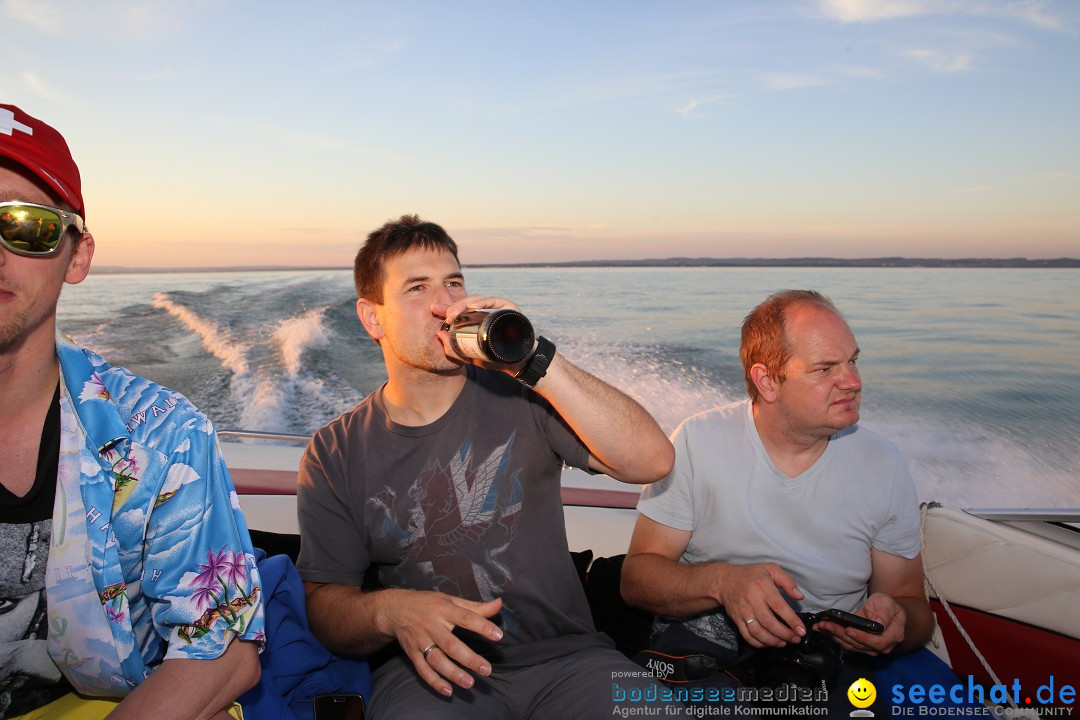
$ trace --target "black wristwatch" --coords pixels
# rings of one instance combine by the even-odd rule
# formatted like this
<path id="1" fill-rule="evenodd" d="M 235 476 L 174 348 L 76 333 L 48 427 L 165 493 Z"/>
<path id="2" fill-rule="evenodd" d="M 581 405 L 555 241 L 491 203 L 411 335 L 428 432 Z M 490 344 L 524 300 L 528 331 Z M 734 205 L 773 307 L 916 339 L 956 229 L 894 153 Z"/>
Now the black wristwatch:
<path id="1" fill-rule="evenodd" d="M 556 352 L 556 347 L 553 342 L 540 335 L 537 340 L 537 346 L 532 356 L 528 359 L 524 368 L 514 376 L 518 381 L 531 389 L 544 377 L 551 362 Z"/>

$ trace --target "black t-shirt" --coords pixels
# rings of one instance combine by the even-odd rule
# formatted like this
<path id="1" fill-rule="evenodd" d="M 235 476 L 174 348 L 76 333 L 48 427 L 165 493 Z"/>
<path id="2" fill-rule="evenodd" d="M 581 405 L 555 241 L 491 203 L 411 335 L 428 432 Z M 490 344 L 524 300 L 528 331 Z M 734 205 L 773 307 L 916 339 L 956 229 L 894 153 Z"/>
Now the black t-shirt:
<path id="1" fill-rule="evenodd" d="M 31 489 L 24 497 L 18 497 L 0 485 L 0 719 L 22 714 L 42 706 L 72 690 L 48 655 L 46 643 L 48 628 L 44 587 L 51 536 L 51 521 L 57 481 L 60 439 L 59 383 L 41 434 L 35 480 Z"/>
<path id="2" fill-rule="evenodd" d="M 505 667 L 533 664 L 588 647 L 610 646 L 610 641 L 594 630 L 589 609 L 568 549 L 561 498 L 562 463 L 585 468 L 589 452 L 548 403 L 504 374 L 470 367 L 461 393 L 444 416 L 424 427 L 398 426 L 387 414 L 380 389 L 353 410 L 316 432 L 301 463 L 298 502 L 302 539 L 298 568 L 307 581 L 361 586 L 368 566 L 375 567 L 381 586 L 436 591 L 473 600 L 503 599 L 503 610 L 494 621 L 501 624 L 505 638 L 491 646 L 467 632 L 461 638 L 494 663 Z"/>
<path id="3" fill-rule="evenodd" d="M 40 442 L 34 485 L 25 496 L 19 497 L 10 492 L 6 487 L 0 485 L 0 524 L 37 522 L 51 518 L 54 504 L 58 466 L 60 438 L 60 415 L 59 396 L 60 392 L 58 384 L 44 424 Z"/>

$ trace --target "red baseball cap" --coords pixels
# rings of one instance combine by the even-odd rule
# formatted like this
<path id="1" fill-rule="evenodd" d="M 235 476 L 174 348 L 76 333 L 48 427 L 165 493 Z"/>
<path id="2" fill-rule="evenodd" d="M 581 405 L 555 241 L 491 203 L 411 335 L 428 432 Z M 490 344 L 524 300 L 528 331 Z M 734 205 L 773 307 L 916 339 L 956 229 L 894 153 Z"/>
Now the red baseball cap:
<path id="1" fill-rule="evenodd" d="M 25 167 L 49 186 L 85 221 L 85 211 L 81 189 L 81 180 L 79 170 L 71 156 L 69 148 L 63 137 L 52 127 L 9 104 L 0 104 L 0 155 L 8 158 Z"/>

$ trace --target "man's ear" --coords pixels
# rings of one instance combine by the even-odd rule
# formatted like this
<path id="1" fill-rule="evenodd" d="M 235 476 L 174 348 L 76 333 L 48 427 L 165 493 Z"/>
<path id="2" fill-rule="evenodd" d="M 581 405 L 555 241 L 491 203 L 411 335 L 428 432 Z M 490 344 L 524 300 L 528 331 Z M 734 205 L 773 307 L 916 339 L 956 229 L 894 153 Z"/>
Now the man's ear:
<path id="1" fill-rule="evenodd" d="M 357 300 L 356 309 L 357 314 L 360 321 L 373 340 L 377 342 L 384 336 L 384 332 L 382 328 L 376 312 L 376 305 L 363 297 Z"/>
<path id="2" fill-rule="evenodd" d="M 68 263 L 64 278 L 65 282 L 71 284 L 77 284 L 83 281 L 88 275 L 95 247 L 94 239 L 91 233 L 85 231 L 75 246 Z"/>
<path id="3" fill-rule="evenodd" d="M 761 400 L 768 403 L 776 402 L 779 392 L 779 383 L 777 379 L 771 375 L 764 364 L 758 363 L 751 367 L 750 372 L 751 379 L 757 388 Z"/>

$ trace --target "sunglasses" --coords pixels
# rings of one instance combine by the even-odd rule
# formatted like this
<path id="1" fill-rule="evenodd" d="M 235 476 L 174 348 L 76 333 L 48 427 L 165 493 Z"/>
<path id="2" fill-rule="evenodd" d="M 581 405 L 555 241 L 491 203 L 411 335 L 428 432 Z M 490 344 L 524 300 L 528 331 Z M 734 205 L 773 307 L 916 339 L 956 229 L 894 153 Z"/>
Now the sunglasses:
<path id="1" fill-rule="evenodd" d="M 80 216 L 57 208 L 28 202 L 10 201 L 0 203 L 0 245 L 18 255 L 34 257 L 47 257 L 57 252 L 69 227 L 74 226 L 80 234 L 84 232 L 84 222 Z"/>

